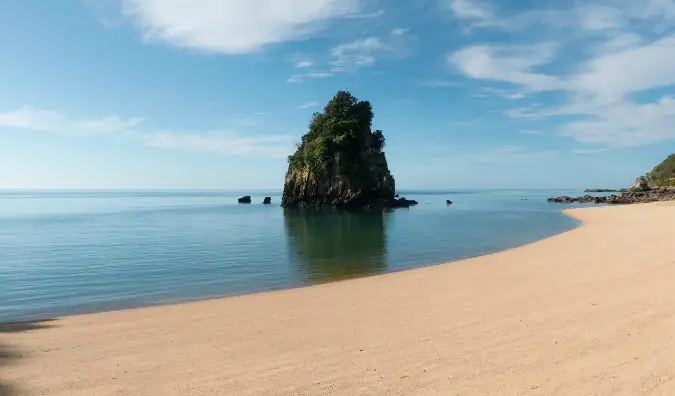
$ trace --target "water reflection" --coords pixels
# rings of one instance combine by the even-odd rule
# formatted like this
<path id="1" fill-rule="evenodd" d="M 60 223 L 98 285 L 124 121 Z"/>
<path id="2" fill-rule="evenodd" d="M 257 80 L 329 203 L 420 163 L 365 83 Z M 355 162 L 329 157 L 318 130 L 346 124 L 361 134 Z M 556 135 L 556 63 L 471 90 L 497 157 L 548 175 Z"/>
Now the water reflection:
<path id="1" fill-rule="evenodd" d="M 331 209 L 288 209 L 284 212 L 286 232 L 291 254 L 290 261 L 297 264 L 302 275 L 310 283 L 319 283 L 384 272 L 386 268 L 386 216 L 381 212 L 370 212 L 364 211 L 354 212 Z"/>

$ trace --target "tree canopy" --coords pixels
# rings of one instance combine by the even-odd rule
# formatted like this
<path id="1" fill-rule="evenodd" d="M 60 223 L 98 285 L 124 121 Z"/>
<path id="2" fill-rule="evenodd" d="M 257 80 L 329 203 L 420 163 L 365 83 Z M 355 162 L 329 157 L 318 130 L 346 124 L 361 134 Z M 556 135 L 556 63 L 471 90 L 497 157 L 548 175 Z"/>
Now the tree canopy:
<path id="1" fill-rule="evenodd" d="M 347 165 L 351 161 L 357 161 L 359 156 L 369 152 L 380 153 L 385 145 L 385 138 L 381 130 L 371 131 L 372 121 L 374 116 L 371 104 L 367 101 L 360 101 L 349 92 L 340 90 L 328 103 L 322 112 L 314 113 L 307 132 L 296 145 L 298 150 L 288 158 L 292 167 L 306 168 L 312 170 L 327 170 L 331 166 L 336 163 L 342 166 Z"/>
<path id="2" fill-rule="evenodd" d="M 668 158 L 654 168 L 647 176 L 650 186 L 660 187 L 663 186 L 675 186 L 675 154 L 671 154 Z"/>

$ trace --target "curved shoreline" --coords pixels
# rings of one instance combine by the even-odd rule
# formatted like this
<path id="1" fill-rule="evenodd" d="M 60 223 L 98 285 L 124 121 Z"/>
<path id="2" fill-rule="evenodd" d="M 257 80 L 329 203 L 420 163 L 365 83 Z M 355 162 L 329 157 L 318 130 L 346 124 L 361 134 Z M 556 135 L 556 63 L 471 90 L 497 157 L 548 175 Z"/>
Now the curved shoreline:
<path id="1" fill-rule="evenodd" d="M 675 231 L 675 205 L 652 204 L 615 207 L 584 208 L 563 211 L 583 224 L 558 235 L 507 250 L 445 264 L 320 285 L 188 303 L 68 317 L 48 323 L 48 328 L 9 334 L 0 330 L 0 342 L 22 352 L 23 358 L 3 368 L 2 378 L 28 391 L 40 391 L 55 395 L 150 394 L 324 395 L 465 394 L 609 395 L 624 394 L 671 394 L 675 392 L 675 338 L 671 335 L 675 324 L 675 261 L 675 248 L 670 240 Z"/>

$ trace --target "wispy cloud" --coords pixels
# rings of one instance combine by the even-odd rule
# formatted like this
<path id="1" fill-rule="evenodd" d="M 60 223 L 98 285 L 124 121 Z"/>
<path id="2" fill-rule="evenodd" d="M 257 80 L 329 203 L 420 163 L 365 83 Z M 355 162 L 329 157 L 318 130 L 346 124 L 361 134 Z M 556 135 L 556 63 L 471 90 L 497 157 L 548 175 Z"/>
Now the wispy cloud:
<path id="1" fill-rule="evenodd" d="M 516 45 L 506 46 L 484 45 L 475 45 L 457 51 L 447 57 L 448 63 L 466 76 L 475 79 L 500 81 L 522 86 L 527 90 L 532 92 L 561 89 L 561 83 L 557 78 L 541 73 L 537 73 L 535 69 L 552 61 L 556 53 L 556 43 L 543 43 L 534 45 Z"/>
<path id="2" fill-rule="evenodd" d="M 350 19 L 367 19 L 378 18 L 385 14 L 385 10 L 384 9 L 380 9 L 372 12 L 357 13 L 346 15 L 345 18 Z"/>
<path id="3" fill-rule="evenodd" d="M 423 86 L 440 88 L 438 87 L 448 88 L 452 88 L 457 87 L 462 85 L 462 83 L 455 81 L 441 80 L 435 79 L 437 80 L 431 80 L 422 82 L 421 85 Z"/>
<path id="4" fill-rule="evenodd" d="M 299 74 L 295 74 L 289 77 L 285 82 L 292 83 L 300 83 L 304 82 L 309 79 L 318 79 L 327 78 L 333 76 L 334 74 L 333 72 L 319 71 L 312 71 L 307 73 Z"/>
<path id="5" fill-rule="evenodd" d="M 311 67 L 315 64 L 313 62 L 308 60 L 303 60 L 305 61 L 298 61 L 295 65 L 296 68 L 306 68 Z"/>
<path id="6" fill-rule="evenodd" d="M 319 69 L 304 73 L 297 73 L 289 77 L 286 81 L 290 83 L 301 83 L 311 79 L 330 77 L 339 73 L 354 73 L 360 69 L 373 66 L 382 59 L 398 59 L 407 57 L 410 53 L 415 37 L 411 35 L 409 29 L 397 28 L 391 31 L 389 35 L 364 37 L 336 45 L 330 49 L 326 67 L 329 71 L 324 71 Z"/>
<path id="7" fill-rule="evenodd" d="M 574 150 L 573 149 L 572 154 L 579 155 L 590 155 L 609 151 L 609 149 L 605 148 L 596 148 L 594 149 L 580 149 Z"/>
<path id="8" fill-rule="evenodd" d="M 484 87 L 482 90 L 492 95 L 503 98 L 508 99 L 516 100 L 525 98 L 527 96 L 521 92 L 514 92 L 507 90 L 490 87 Z"/>
<path id="9" fill-rule="evenodd" d="M 107 134 L 121 132 L 129 130 L 135 127 L 141 123 L 144 119 L 138 117 L 128 118 L 124 118 L 117 116 L 110 116 L 94 119 L 74 119 L 58 111 L 36 109 L 29 107 L 24 107 L 5 113 L 0 113 L 0 127 L 57 133 L 69 135 L 76 135 L 81 136 Z"/>
<path id="10" fill-rule="evenodd" d="M 318 104 L 318 102 L 314 101 L 309 101 L 311 102 L 307 102 L 297 107 L 297 109 L 305 109 L 317 106 Z"/>
<path id="11" fill-rule="evenodd" d="M 364 39 L 360 39 L 347 43 L 338 45 L 331 50 L 332 61 L 330 62 L 335 70 L 352 70 L 367 66 L 372 66 L 377 61 L 376 54 L 377 52 L 386 48 L 385 44 L 377 37 L 369 37 Z"/>
<path id="12" fill-rule="evenodd" d="M 156 132 L 146 135 L 145 140 L 146 146 L 171 149 L 182 149 L 192 151 L 220 153 L 228 155 L 241 156 L 260 155 L 278 158 L 283 158 L 291 153 L 293 149 L 291 136 L 273 136 L 243 137 L 235 133 L 227 131 L 215 131 L 213 132 Z"/>
<path id="13" fill-rule="evenodd" d="M 406 34 L 410 32 L 410 29 L 408 28 L 396 28 L 392 30 L 390 34 L 394 36 L 400 36 Z"/>
<path id="14" fill-rule="evenodd" d="M 530 135 L 543 135 L 543 132 L 538 130 L 521 130 L 517 132 L 521 133 L 519 134 Z"/>
<path id="15" fill-rule="evenodd" d="M 517 145 L 504 145 L 502 146 L 483 147 L 471 146 L 460 146 L 444 147 L 443 152 L 451 154 L 447 156 L 435 157 L 434 160 L 440 162 L 456 164 L 463 167 L 472 164 L 477 166 L 482 164 L 513 163 L 521 162 L 526 163 L 545 158 L 558 152 L 554 150 L 539 150 Z"/>
<path id="16" fill-rule="evenodd" d="M 645 4 L 670 3 L 672 0 L 608 0 L 601 3 L 588 1 L 566 2 L 555 2 L 539 7 L 533 7 L 511 11 L 497 7 L 497 2 L 486 0 L 440 0 L 457 20 L 464 23 L 467 32 L 477 29 L 495 29 L 513 33 L 525 31 L 531 28 L 536 28 L 541 31 L 564 30 L 570 35 L 579 35 L 617 30 L 626 26 L 630 18 L 645 18 Z"/>
<path id="17" fill-rule="evenodd" d="M 267 45 L 306 38 L 329 25 L 331 21 L 341 18 L 354 18 L 373 17 L 363 13 L 362 0 L 286 0 L 282 2 L 275 0 L 242 1 L 238 0 L 122 0 L 125 15 L 132 20 L 146 42 L 155 42 L 166 43 L 179 47 L 203 51 L 236 54 L 248 53 L 259 50 Z"/>
<path id="18" fill-rule="evenodd" d="M 505 110 L 507 116 L 532 120 L 563 117 L 553 132 L 589 144 L 603 145 L 607 148 L 643 145 L 675 138 L 675 96 L 665 90 L 675 86 L 675 70 L 671 66 L 675 60 L 675 34 L 671 34 L 675 21 L 675 0 L 610 0 L 603 2 L 578 2 L 561 4 L 558 8 L 533 8 L 510 15 L 499 11 L 492 3 L 467 0 L 454 0 L 447 3 L 454 16 L 474 28 L 505 30 L 509 32 L 511 41 L 517 41 L 521 32 L 525 45 L 474 44 L 449 54 L 447 60 L 450 66 L 469 79 L 504 83 L 514 95 L 502 97 L 514 99 L 546 92 L 561 98 L 562 104 L 546 107 L 524 106 Z M 549 32 L 556 29 L 560 32 L 554 35 Z M 569 59 L 575 59 L 575 64 L 570 64 Z M 537 43 L 532 37 L 541 37 Z"/>

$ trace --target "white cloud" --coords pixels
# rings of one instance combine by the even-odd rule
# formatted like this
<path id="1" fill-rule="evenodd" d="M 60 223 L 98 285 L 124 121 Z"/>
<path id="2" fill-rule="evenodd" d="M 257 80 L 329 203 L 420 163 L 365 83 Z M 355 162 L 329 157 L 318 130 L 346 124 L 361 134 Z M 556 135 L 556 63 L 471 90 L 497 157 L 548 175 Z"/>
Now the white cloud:
<path id="1" fill-rule="evenodd" d="M 501 81 L 523 86 L 529 91 L 541 91 L 561 89 L 561 82 L 555 77 L 541 73 L 537 73 L 533 70 L 552 61 L 556 52 L 556 47 L 552 42 L 533 45 L 503 46 L 477 45 L 465 48 L 447 56 L 448 63 L 456 68 L 467 77 L 476 79 Z"/>
<path id="2" fill-rule="evenodd" d="M 523 92 L 514 92 L 502 89 L 499 89 L 491 87 L 483 87 L 483 91 L 491 94 L 495 96 L 507 99 L 516 100 L 525 98 L 526 96 Z"/>
<path id="3" fill-rule="evenodd" d="M 531 44 L 518 45 L 473 44 L 448 55 L 447 62 L 467 78 L 484 81 L 495 81 L 515 86 L 517 93 L 504 95 L 502 89 L 494 90 L 496 95 L 509 99 L 545 92 L 556 95 L 556 106 L 525 106 L 504 111 L 508 117 L 531 119 L 555 119 L 561 123 L 551 131 L 583 143 L 603 146 L 592 150 L 650 144 L 675 138 L 675 103 L 673 89 L 675 83 L 675 33 L 675 0 L 629 0 L 583 1 L 556 4 L 559 8 L 541 8 L 527 9 L 511 15 L 499 11 L 489 3 L 466 0 L 456 0 L 451 10 L 456 17 L 474 27 L 499 29 L 509 32 L 511 42 L 518 41 L 518 33 Z M 548 23 L 554 19 L 558 20 L 557 25 Z"/>
<path id="4" fill-rule="evenodd" d="M 92 135 L 107 134 L 126 131 L 133 128 L 142 122 L 142 118 L 122 118 L 118 116 L 110 116 L 98 119 L 82 120 L 72 119 L 60 112 L 51 110 L 42 110 L 29 107 L 24 107 L 5 113 L 0 113 L 0 127 L 6 127 L 20 129 L 58 133 L 70 135 Z"/>
<path id="5" fill-rule="evenodd" d="M 410 32 L 410 29 L 406 28 L 396 28 L 392 30 L 390 34 L 394 36 L 400 36 L 406 34 Z"/>
<path id="6" fill-rule="evenodd" d="M 492 8 L 488 3 L 471 0 L 450 0 L 446 2 L 447 7 L 451 10 L 456 18 L 465 20 L 469 20 L 473 22 L 475 26 L 480 27 L 497 26 L 500 24 L 497 19 Z"/>
<path id="7" fill-rule="evenodd" d="M 295 65 L 296 68 L 307 68 L 312 66 L 315 64 L 311 61 L 306 60 L 302 61 L 298 61 Z"/>
<path id="8" fill-rule="evenodd" d="M 583 29 L 594 31 L 598 31 L 612 29 L 616 29 L 624 27 L 628 22 L 624 13 L 621 9 L 605 4 L 589 3 L 591 4 L 585 4 L 576 9 L 580 24 Z"/>
<path id="9" fill-rule="evenodd" d="M 286 81 L 290 83 L 301 83 L 309 79 L 323 78 L 330 77 L 338 73 L 351 73 L 363 68 L 375 65 L 380 58 L 393 59 L 400 59 L 409 55 L 416 38 L 409 34 L 409 29 L 397 28 L 391 31 L 389 35 L 378 37 L 374 36 L 358 39 L 331 47 L 328 61 L 329 71 L 314 70 L 306 73 L 297 73 L 289 77 Z"/>
<path id="10" fill-rule="evenodd" d="M 362 17 L 362 0 L 250 0 L 246 1 L 236 0 L 123 0 L 124 13 L 135 22 L 145 41 L 167 43 L 178 47 L 210 52 L 233 54 L 248 53 L 259 50 L 267 45 L 307 38 L 335 19 Z"/>
<path id="11" fill-rule="evenodd" d="M 291 76 L 285 81 L 288 83 L 301 83 L 305 81 L 304 75 L 300 74 L 295 74 Z"/>
<path id="12" fill-rule="evenodd" d="M 574 116 L 581 119 L 564 122 L 559 129 L 559 133 L 583 143 L 604 145 L 608 147 L 620 147 L 644 145 L 675 138 L 675 99 L 669 95 L 652 94 L 653 99 L 644 103 L 637 103 L 632 95 L 660 89 L 672 88 L 675 84 L 675 70 L 668 66 L 675 62 L 675 36 L 668 36 L 652 42 L 608 53 L 602 53 L 584 62 L 577 71 L 567 76 L 560 76 L 564 89 L 570 91 L 568 102 L 561 107 L 537 108 L 529 108 L 525 107 L 507 110 L 506 114 L 512 117 L 536 119 L 563 116 Z"/>
<path id="13" fill-rule="evenodd" d="M 570 79 L 575 89 L 602 103 L 619 101 L 627 94 L 644 91 L 660 87 L 666 87 L 675 84 L 675 70 L 672 66 L 675 61 L 675 35 L 665 37 L 652 43 L 636 46 L 616 52 L 603 54 L 586 62 L 578 74 Z"/>
<path id="14" fill-rule="evenodd" d="M 498 9 L 495 5 L 500 3 L 496 1 L 482 0 L 439 0 L 453 15 L 456 19 L 466 24 L 469 30 L 477 28 L 502 30 L 509 32 L 516 32 L 531 29 L 537 29 L 540 33 L 545 32 L 556 31 L 567 36 L 592 35 L 624 28 L 633 20 L 638 21 L 648 21 L 655 26 L 671 20 L 675 19 L 675 0 L 582 0 L 571 2 L 549 2 L 542 7 L 519 9 L 515 12 L 508 12 L 506 8 L 502 10 Z"/>
<path id="15" fill-rule="evenodd" d="M 607 39 L 603 39 L 598 45 L 593 48 L 593 52 L 598 53 L 610 53 L 638 46 L 638 45 L 642 44 L 643 40 L 641 36 L 637 34 L 629 32 L 624 32 L 615 35 L 611 35 L 611 37 Z"/>
<path id="16" fill-rule="evenodd" d="M 332 64 L 335 70 L 351 70 L 366 66 L 371 66 L 375 63 L 377 59 L 375 55 L 378 51 L 386 48 L 380 39 L 376 37 L 368 37 L 370 38 L 360 39 L 347 43 L 338 45 L 331 50 Z"/>
<path id="17" fill-rule="evenodd" d="M 367 19 L 378 18 L 386 13 L 384 9 L 379 9 L 379 10 L 372 12 L 362 13 L 358 13 L 347 15 L 346 14 L 345 18 L 350 19 Z"/>
<path id="18" fill-rule="evenodd" d="M 297 107 L 297 109 L 305 109 L 317 106 L 318 104 L 318 102 L 314 101 L 309 101 L 311 102 L 307 102 Z"/>
<path id="19" fill-rule="evenodd" d="M 316 71 L 313 71 L 302 74 L 295 74 L 289 77 L 286 81 L 288 83 L 301 83 L 309 79 L 321 79 L 330 77 L 334 75 L 334 72 Z"/>
<path id="20" fill-rule="evenodd" d="M 153 147 L 175 149 L 182 149 L 194 151 L 220 153 L 228 155 L 242 156 L 261 155 L 279 158 L 283 158 L 293 151 L 292 138 L 285 136 L 275 136 L 243 137 L 231 132 L 223 131 L 201 133 L 193 132 L 155 132 L 147 135 L 145 141 L 146 145 Z"/>

